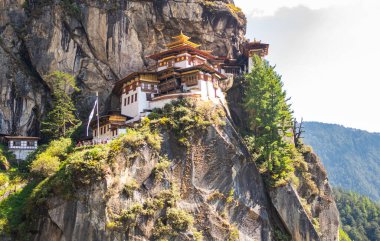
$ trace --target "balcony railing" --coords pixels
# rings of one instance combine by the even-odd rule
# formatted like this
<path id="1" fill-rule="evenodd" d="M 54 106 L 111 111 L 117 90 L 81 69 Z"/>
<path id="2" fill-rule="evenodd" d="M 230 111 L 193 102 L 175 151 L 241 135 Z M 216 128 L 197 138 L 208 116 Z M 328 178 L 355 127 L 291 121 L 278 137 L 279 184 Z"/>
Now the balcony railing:
<path id="1" fill-rule="evenodd" d="M 170 79 L 172 80 L 168 80 L 158 85 L 159 90 L 162 94 L 162 92 L 166 92 L 180 88 L 179 87 L 179 86 L 176 80 L 177 79 Z"/>

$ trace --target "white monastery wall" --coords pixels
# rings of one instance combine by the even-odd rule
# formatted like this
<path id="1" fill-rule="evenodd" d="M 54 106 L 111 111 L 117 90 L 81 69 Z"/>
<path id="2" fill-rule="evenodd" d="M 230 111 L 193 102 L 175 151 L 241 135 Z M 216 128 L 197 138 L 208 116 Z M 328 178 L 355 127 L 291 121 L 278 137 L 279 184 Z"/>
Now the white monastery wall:
<path id="1" fill-rule="evenodd" d="M 145 100 L 146 98 L 146 94 L 141 91 L 141 87 L 137 87 L 135 91 L 132 90 L 128 92 L 128 94 L 123 93 L 122 96 L 121 103 L 122 107 L 121 110 L 121 114 L 133 118 L 139 115 L 139 114 L 144 108 L 146 104 L 144 100 L 143 102 L 141 96 L 144 95 Z M 130 98 L 128 104 L 128 97 Z M 136 93 L 137 95 L 137 102 L 136 99 Z M 133 102 L 132 104 L 132 100 L 133 98 Z"/>

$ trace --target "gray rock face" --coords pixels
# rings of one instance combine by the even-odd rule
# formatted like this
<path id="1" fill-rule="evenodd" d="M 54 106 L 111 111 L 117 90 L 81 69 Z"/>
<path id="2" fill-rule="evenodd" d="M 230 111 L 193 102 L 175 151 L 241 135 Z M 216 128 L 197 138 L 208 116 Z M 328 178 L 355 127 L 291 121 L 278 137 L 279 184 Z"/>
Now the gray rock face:
<path id="1" fill-rule="evenodd" d="M 164 175 L 166 180 L 170 180 L 175 183 L 179 190 L 181 198 L 178 202 L 178 207 L 191 213 L 195 218 L 195 227 L 203 232 L 204 240 L 228 240 L 230 225 L 234 225 L 239 233 L 239 240 L 273 240 L 273 232 L 278 225 L 275 220 L 279 220 L 278 215 L 274 213 L 266 194 L 263 182 L 255 166 L 246 156 L 244 148 L 239 142 L 238 137 L 228 125 L 221 129 L 210 127 L 195 140 L 188 155 L 183 147 L 179 148 L 169 135 L 165 135 L 162 152 L 167 154 L 171 162 L 168 173 Z M 35 234 L 33 240 L 38 241 L 46 240 L 53 241 L 70 241 L 79 240 L 84 241 L 152 240 L 153 222 L 148 219 L 139 219 L 137 226 L 132 231 L 126 232 L 113 231 L 106 228 L 107 224 L 111 221 L 113 214 L 117 214 L 137 203 L 143 204 L 147 198 L 152 197 L 164 189 L 166 185 L 158 185 L 151 174 L 158 161 L 157 156 L 153 154 L 149 148 L 142 148 L 137 158 L 128 160 L 123 157 L 118 157 L 116 162 L 102 182 L 80 191 L 76 199 L 71 201 L 67 201 L 57 198 L 50 200 L 47 215 L 40 219 L 33 230 L 39 230 Z M 141 188 L 133 193 L 133 197 L 126 197 L 122 190 L 129 178 L 134 178 Z M 210 199 L 216 192 L 229 196 L 230 190 L 234 190 L 233 201 L 227 202 L 224 197 Z M 174 240 L 194 240 L 190 237 L 177 236 Z"/>
<path id="2" fill-rule="evenodd" d="M 81 93 L 76 100 L 82 119 L 87 117 L 93 103 L 96 91 L 100 92 L 101 111 L 118 108 L 119 104 L 117 98 L 112 104 L 111 92 L 113 85 L 116 81 L 132 72 L 151 68 L 155 63 L 146 57 L 164 49 L 164 44 L 171 41 L 171 37 L 179 34 L 181 30 L 195 41 L 201 44 L 203 49 L 213 50 L 216 55 L 237 56 L 240 43 L 244 40 L 245 28 L 245 16 L 241 13 L 237 14 L 233 12 L 224 4 L 232 1 L 216 1 L 211 6 L 202 1 L 191 0 L 185 1 L 124 1 L 120 0 L 106 1 L 78 1 L 74 4 L 67 6 L 47 1 L 30 1 L 22 9 L 22 0 L 16 1 L 0 0 L 0 7 L 5 10 L 0 13 L 1 52 L 2 70 L 1 84 L 8 87 L 6 91 L 2 88 L 2 101 L 0 107 L 0 132 L 24 134 L 37 131 L 40 118 L 44 113 L 46 102 L 42 97 L 49 96 L 49 90 L 40 86 L 45 81 L 44 76 L 53 71 L 63 71 L 76 76 Z M 12 83 L 24 83 L 30 100 L 26 103 L 9 95 Z M 24 53 L 23 56 L 8 57 L 6 51 Z M 10 58 L 17 62 L 24 62 L 24 65 L 15 65 Z M 18 33 L 14 36 L 15 28 Z M 12 71 L 12 75 L 6 74 Z M 36 89 L 31 88 L 32 84 Z"/>
<path id="3" fill-rule="evenodd" d="M 155 224 L 153 219 L 142 217 L 137 219 L 137 226 L 132 230 L 116 231 L 107 227 L 116 215 L 136 204 L 142 204 L 162 191 L 172 182 L 178 187 L 180 196 L 178 207 L 191 213 L 195 219 L 195 228 L 203 232 L 204 240 L 229 240 L 231 227 L 235 227 L 240 235 L 231 240 L 276 240 L 278 233 L 286 234 L 288 231 L 294 241 L 337 241 L 339 222 L 337 210 L 334 202 L 331 198 L 331 191 L 326 181 L 326 177 L 320 169 L 320 163 L 314 154 L 309 154 L 308 161 L 312 167 L 309 172 L 317 178 L 322 178 L 318 183 L 318 190 L 320 194 L 309 198 L 311 218 L 301 199 L 305 194 L 289 185 L 270 190 L 269 195 L 258 171 L 233 128 L 229 124 L 222 128 L 209 127 L 205 133 L 197 133 L 188 152 L 175 141 L 169 133 L 165 132 L 161 153 L 168 155 L 170 166 L 164 176 L 163 184 L 157 183 L 151 173 L 158 162 L 158 156 L 147 147 L 140 149 L 136 158 L 129 159 L 128 155 L 116 157 L 116 161 L 106 173 L 104 180 L 89 187 L 82 188 L 76 195 L 76 199 L 66 200 L 57 197 L 49 200 L 46 214 L 39 218 L 32 229 L 34 241 L 48 240 L 53 241 L 72 241 L 76 240 L 87 241 L 151 240 Z M 131 178 L 135 180 L 140 188 L 134 191 L 132 196 L 126 196 L 122 189 Z M 182 234 L 170 240 L 192 240 L 192 236 Z M 319 221 L 317 226 L 313 221 L 313 216 Z M 233 198 L 226 202 L 228 196 Z M 231 197 L 230 190 L 234 191 Z"/>
<path id="4" fill-rule="evenodd" d="M 339 214 L 328 181 L 326 172 L 319 159 L 313 152 L 308 152 L 304 154 L 308 167 L 308 173 L 312 176 L 311 180 L 316 184 L 314 193 L 310 187 L 305 187 L 305 180 L 300 179 L 300 183 L 297 189 L 290 184 L 270 190 L 270 195 L 272 202 L 292 236 L 293 240 L 298 241 L 304 240 L 311 241 L 339 241 Z"/>
<path id="5" fill-rule="evenodd" d="M 172 36 L 179 34 L 181 30 L 202 45 L 203 49 L 214 50 L 215 55 L 239 56 L 239 45 L 244 41 L 245 19 L 242 14 L 233 12 L 224 4 L 232 1 L 163 0 L 159 1 L 116 0 L 110 1 L 77 1 L 74 5 L 64 6 L 55 1 L 33 1 L 25 10 L 22 6 L 24 0 L 0 0 L 0 127 L 0 134 L 36 135 L 51 95 L 44 76 L 55 70 L 67 72 L 76 76 L 81 92 L 76 101 L 81 116 L 86 119 L 94 100 L 96 91 L 100 92 L 101 111 L 118 108 L 118 100 L 110 96 L 113 83 L 131 72 L 152 68 L 154 63 L 146 57 L 164 49 L 164 44 L 170 42 Z M 290 186 L 272 192 L 270 197 L 256 168 L 238 137 L 231 127 L 221 129 L 209 128 L 207 134 L 199 137 L 192 145 L 190 158 L 167 136 L 162 149 L 172 161 L 170 176 L 181 190 L 180 207 L 197 215 L 196 226 L 202 230 L 206 240 L 227 240 L 226 223 L 235 225 L 239 233 L 240 240 L 274 240 L 274 232 L 288 230 L 295 240 L 337 240 L 338 215 L 323 168 L 316 157 L 309 156 L 309 168 L 315 177 L 320 195 L 308 196 L 305 190 L 293 190 Z M 48 213 L 36 222 L 34 241 L 109 240 L 149 240 L 152 234 L 152 223 L 140 223 L 137 231 L 129 236 L 105 229 L 111 218 L 109 214 L 129 207 L 135 202 L 142 202 L 163 189 L 152 184 L 150 174 L 157 162 L 157 157 L 153 156 L 149 149 L 144 149 L 131 166 L 125 165 L 126 160 L 121 158 L 102 182 L 79 191 L 77 200 L 68 201 L 58 198 L 49 201 Z M 148 188 L 143 193 L 136 193 L 132 199 L 121 194 L 127 176 L 132 177 Z M 299 202 L 299 196 L 308 197 L 313 217 L 319 217 L 319 232 L 315 228 Z M 229 205 L 223 200 L 207 201 L 216 191 L 225 194 L 234 189 L 233 197 L 237 205 Z M 233 117 L 244 117 L 236 100 L 231 107 Z M 241 97 L 241 89 L 233 88 L 231 94 L 235 89 L 235 95 Z M 190 236 L 180 236 L 175 240 L 191 240 Z M 244 125 L 244 119 L 237 124 Z"/>
<path id="6" fill-rule="evenodd" d="M 30 66 L 29 57 L 22 39 L 20 38 L 19 33 L 25 20 L 25 16 L 20 8 L 20 3 L 16 1 L 0 1 L 0 6 L 1 10 L 0 15 L 0 81 L 0 133 L 18 135 L 23 134 L 34 135 L 38 134 L 40 118 L 45 109 L 45 102 L 48 97 L 47 90 L 43 82 Z"/>

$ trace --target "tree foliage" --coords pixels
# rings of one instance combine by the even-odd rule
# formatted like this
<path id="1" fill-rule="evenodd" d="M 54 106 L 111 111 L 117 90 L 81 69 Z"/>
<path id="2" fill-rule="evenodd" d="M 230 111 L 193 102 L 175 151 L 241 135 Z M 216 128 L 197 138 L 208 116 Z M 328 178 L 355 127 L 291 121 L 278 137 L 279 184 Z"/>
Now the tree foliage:
<path id="1" fill-rule="evenodd" d="M 273 67 L 256 55 L 253 59 L 254 65 L 251 72 L 245 76 L 246 80 L 244 102 L 244 106 L 248 116 L 251 133 L 254 137 L 254 148 L 257 155 L 257 160 L 274 181 L 283 180 L 287 178 L 289 172 L 293 171 L 291 163 L 291 145 L 288 139 L 292 136 L 291 132 L 292 124 L 292 114 L 289 103 L 287 104 L 286 92 L 282 89 L 283 85 L 281 81 L 281 77 L 276 73 Z"/>
<path id="2" fill-rule="evenodd" d="M 0 170 L 7 170 L 10 166 L 10 165 L 9 161 L 15 159 L 15 158 L 14 154 L 9 151 L 6 147 L 0 144 Z"/>
<path id="3" fill-rule="evenodd" d="M 47 177 L 52 175 L 57 172 L 60 166 L 62 160 L 64 160 L 71 149 L 72 143 L 71 139 L 67 138 L 61 138 L 61 139 L 50 142 L 46 149 L 37 154 L 30 167 L 30 170 L 34 175 L 42 177 Z"/>
<path id="4" fill-rule="evenodd" d="M 52 139 L 57 139 L 63 137 L 69 137 L 81 123 L 76 114 L 76 109 L 72 100 L 72 94 L 79 89 L 76 86 L 74 77 L 69 74 L 57 71 L 56 71 L 46 77 L 52 91 L 52 95 L 53 101 L 52 106 L 54 107 L 48 112 L 46 119 L 42 123 L 41 132 L 45 134 Z"/>
<path id="5" fill-rule="evenodd" d="M 347 192 L 340 189 L 335 189 L 334 192 L 337 205 L 340 215 L 343 230 L 347 233 L 352 240 L 371 241 L 376 241 L 380 240 L 380 205 L 372 201 L 368 197 L 362 196 L 353 192 Z"/>

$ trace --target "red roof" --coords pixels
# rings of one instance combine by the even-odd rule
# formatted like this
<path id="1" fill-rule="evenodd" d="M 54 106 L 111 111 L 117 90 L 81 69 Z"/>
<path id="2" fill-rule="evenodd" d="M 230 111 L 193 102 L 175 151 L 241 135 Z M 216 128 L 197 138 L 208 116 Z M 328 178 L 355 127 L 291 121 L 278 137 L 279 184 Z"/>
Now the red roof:
<path id="1" fill-rule="evenodd" d="M 186 46 L 182 46 L 171 49 L 158 53 L 157 53 L 147 57 L 157 61 L 158 60 L 162 58 L 164 58 L 168 56 L 175 55 L 179 54 L 186 51 L 190 53 L 191 54 L 196 54 L 203 57 L 207 59 L 216 59 L 216 56 L 213 55 L 204 50 L 200 50 L 191 46 L 185 45 Z"/>
<path id="2" fill-rule="evenodd" d="M 261 43 L 261 41 L 253 41 L 255 42 L 250 42 L 245 44 L 244 47 L 244 54 L 247 56 L 249 56 L 249 51 L 252 50 L 263 50 L 264 55 L 267 55 L 268 53 L 269 48 L 269 44 Z"/>
<path id="3" fill-rule="evenodd" d="M 222 79 L 226 79 L 227 77 L 216 70 L 210 66 L 206 64 L 201 64 L 203 65 L 199 65 L 190 67 L 177 70 L 180 73 L 189 71 L 194 70 L 202 70 L 211 74 L 215 74 L 214 73 L 218 74 L 221 78 Z"/>
<path id="4" fill-rule="evenodd" d="M 156 72 L 148 71 L 145 71 L 141 72 L 134 72 L 130 74 L 122 79 L 118 81 L 114 84 L 114 87 L 112 91 L 114 93 L 120 95 L 121 91 L 122 93 L 122 88 L 123 84 L 127 82 L 133 78 L 141 74 L 156 74 Z"/>

